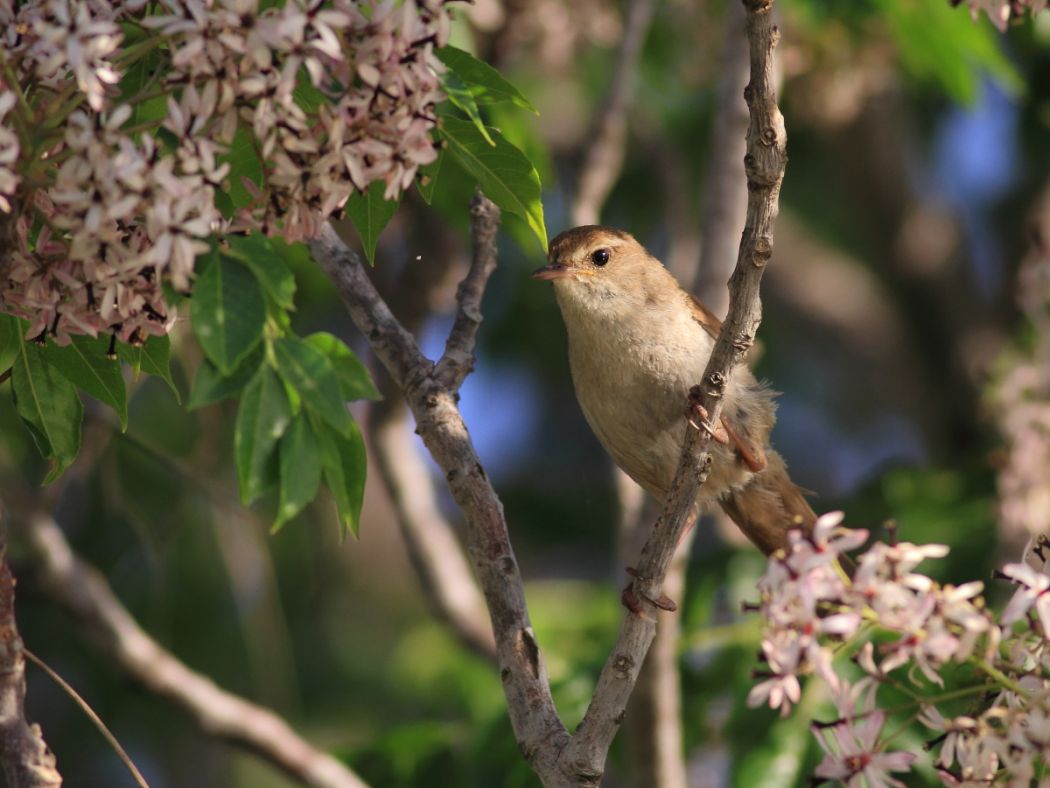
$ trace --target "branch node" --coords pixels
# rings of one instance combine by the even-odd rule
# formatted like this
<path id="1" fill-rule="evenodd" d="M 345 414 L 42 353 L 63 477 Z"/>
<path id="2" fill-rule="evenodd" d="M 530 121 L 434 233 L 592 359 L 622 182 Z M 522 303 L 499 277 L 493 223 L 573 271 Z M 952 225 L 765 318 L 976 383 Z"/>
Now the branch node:
<path id="1" fill-rule="evenodd" d="M 635 663 L 634 659 L 629 654 L 620 654 L 615 659 L 613 663 L 613 669 L 617 678 L 626 680 L 631 677 Z"/>
<path id="2" fill-rule="evenodd" d="M 733 346 L 736 351 L 741 354 L 745 353 L 753 346 L 754 342 L 753 336 L 745 332 L 741 332 L 733 342 Z"/>

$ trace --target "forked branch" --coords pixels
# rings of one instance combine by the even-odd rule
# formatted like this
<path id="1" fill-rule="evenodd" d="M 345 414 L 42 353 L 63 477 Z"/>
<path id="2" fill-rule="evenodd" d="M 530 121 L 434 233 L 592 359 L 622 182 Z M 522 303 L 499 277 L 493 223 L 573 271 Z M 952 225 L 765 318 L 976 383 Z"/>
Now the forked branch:
<path id="1" fill-rule="evenodd" d="M 315 258 L 335 285 L 351 317 L 402 390 L 415 417 L 419 434 L 445 475 L 454 498 L 466 517 L 468 547 L 486 599 L 496 638 L 498 661 L 512 725 L 524 756 L 547 786 L 597 786 L 603 776 L 608 750 L 617 731 L 640 668 L 655 632 L 655 614 L 662 601 L 662 583 L 710 465 L 705 432 L 690 432 L 683 447 L 680 465 L 663 511 L 642 551 L 634 585 L 642 613 L 627 612 L 618 640 L 599 679 L 587 714 L 572 737 L 554 708 L 543 658 L 529 621 L 521 575 L 512 550 L 502 505 L 479 461 L 449 383 L 435 369 L 374 288 L 359 257 L 329 227 L 310 245 Z M 717 420 L 725 387 L 733 370 L 751 344 L 760 319 L 759 283 L 773 248 L 773 227 L 786 160 L 786 135 L 773 88 L 772 55 L 779 34 L 772 21 L 773 0 L 745 0 L 752 79 L 745 93 L 750 117 L 745 164 L 749 186 L 747 220 L 730 289 L 730 309 L 700 385 L 700 401 Z"/>

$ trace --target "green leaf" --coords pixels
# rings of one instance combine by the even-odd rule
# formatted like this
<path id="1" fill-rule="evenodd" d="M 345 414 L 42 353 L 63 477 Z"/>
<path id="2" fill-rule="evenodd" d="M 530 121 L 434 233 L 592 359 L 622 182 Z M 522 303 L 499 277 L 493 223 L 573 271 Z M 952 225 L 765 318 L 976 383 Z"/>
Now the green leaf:
<path id="1" fill-rule="evenodd" d="M 445 153 L 444 149 L 441 149 L 436 160 L 430 164 L 420 167 L 418 171 L 418 175 L 415 182 L 417 190 L 427 205 L 431 205 L 438 177 L 444 157 Z"/>
<path id="2" fill-rule="evenodd" d="M 234 447 L 242 502 L 246 505 L 251 503 L 276 480 L 278 468 L 276 446 L 291 420 L 291 411 L 283 387 L 275 374 L 264 364 L 245 389 L 240 403 L 235 430 Z"/>
<path id="3" fill-rule="evenodd" d="M 332 362 L 321 350 L 297 337 L 285 337 L 276 340 L 273 346 L 279 372 L 283 379 L 298 392 L 304 405 L 341 434 L 348 435 L 353 423 L 346 406 Z"/>
<path id="4" fill-rule="evenodd" d="M 23 322 L 11 315 L 0 313 L 0 374 L 11 368 L 19 354 L 24 331 Z"/>
<path id="5" fill-rule="evenodd" d="M 453 46 L 447 46 L 435 51 L 436 56 L 469 87 L 476 101 L 483 104 L 490 103 L 510 102 L 528 111 L 539 114 L 537 109 L 528 100 L 517 87 L 508 81 L 494 68 L 468 52 Z"/>
<path id="6" fill-rule="evenodd" d="M 124 362 L 129 364 L 137 375 L 141 372 L 158 377 L 165 381 L 173 393 L 177 402 L 181 402 L 181 395 L 171 375 L 170 364 L 171 351 L 170 338 L 166 335 L 149 337 L 143 346 L 134 346 L 118 342 L 116 348 L 118 357 Z"/>
<path id="7" fill-rule="evenodd" d="M 488 133 L 473 95 L 466 85 L 454 71 L 447 71 L 440 77 L 443 90 L 450 102 L 467 116 L 482 136 L 490 145 L 494 146 L 495 142 Z"/>
<path id="8" fill-rule="evenodd" d="M 75 388 L 58 369 L 48 363 L 41 348 L 34 344 L 22 341 L 12 371 L 12 389 L 18 414 L 29 427 L 42 455 L 51 461 L 51 468 L 43 483 L 47 484 L 55 480 L 76 458 L 80 445 L 83 406 Z"/>
<path id="9" fill-rule="evenodd" d="M 294 276 L 282 257 L 275 251 L 269 240 L 261 234 L 255 233 L 247 236 L 233 236 L 229 238 L 231 255 L 245 263 L 253 272 L 268 294 L 279 307 L 289 310 L 294 308 L 294 298 L 296 287 Z"/>
<path id="10" fill-rule="evenodd" d="M 221 193 L 227 195 L 234 209 L 245 207 L 256 198 L 243 182 L 246 178 L 262 191 L 261 185 L 265 179 L 262 161 L 255 145 L 254 136 L 248 133 L 243 127 L 238 126 L 228 152 L 217 158 L 220 164 L 228 162 L 232 167 L 225 181 L 229 184 L 229 191 Z"/>
<path id="11" fill-rule="evenodd" d="M 119 83 L 120 95 L 118 102 L 131 104 L 132 112 L 127 121 L 126 127 L 162 121 L 167 116 L 167 95 L 155 95 L 142 101 L 132 101 L 137 95 L 150 89 L 162 86 L 164 77 L 167 72 L 165 65 L 165 58 L 157 48 L 147 53 L 128 68 L 122 75 Z M 124 45 L 129 46 L 129 39 L 125 36 Z"/>
<path id="12" fill-rule="evenodd" d="M 449 151 L 478 182 L 487 196 L 501 208 L 524 219 L 539 239 L 545 252 L 547 241 L 541 197 L 541 185 L 537 171 L 521 151 L 509 143 L 496 130 L 489 130 L 497 144 L 493 149 L 479 134 L 471 123 L 450 117 L 444 117 L 438 131 L 449 142 Z"/>
<path id="13" fill-rule="evenodd" d="M 325 430 L 317 432 L 320 442 L 324 479 L 335 501 L 343 536 L 349 531 L 356 537 L 359 533 L 360 513 L 363 500 L 367 466 L 364 442 L 356 423 L 351 420 L 351 431 L 347 437 Z"/>
<path id="14" fill-rule="evenodd" d="M 208 359 L 203 359 L 198 367 L 187 405 L 187 410 L 193 411 L 205 405 L 238 396 L 256 373 L 264 357 L 263 345 L 261 344 L 228 376 L 224 376 Z"/>
<path id="15" fill-rule="evenodd" d="M 294 419 L 281 441 L 279 451 L 280 480 L 278 509 L 272 532 L 276 532 L 283 524 L 298 514 L 315 496 L 321 480 L 322 466 L 319 441 L 304 413 Z"/>
<path id="16" fill-rule="evenodd" d="M 229 375 L 261 340 L 266 316 L 265 296 L 257 279 L 245 265 L 233 258 L 213 251 L 206 255 L 207 264 L 194 285 L 191 311 L 192 325 L 205 354 L 225 375 Z"/>
<path id="17" fill-rule="evenodd" d="M 112 408 L 119 416 L 122 428 L 126 431 L 128 418 L 126 389 L 119 359 L 108 357 L 109 341 L 106 337 L 73 336 L 69 344 L 63 347 L 51 342 L 43 349 L 46 360 L 57 369 L 72 383 L 96 399 Z"/>
<path id="18" fill-rule="evenodd" d="M 383 195 L 386 185 L 381 181 L 375 181 L 369 187 L 367 193 L 354 192 L 347 201 L 345 211 L 353 223 L 361 240 L 364 251 L 370 264 L 374 266 L 374 258 L 378 237 L 396 212 L 399 202 L 384 200 Z"/>
<path id="19" fill-rule="evenodd" d="M 322 104 L 331 104 L 326 95 L 314 86 L 305 70 L 299 70 L 296 87 L 292 91 L 292 97 L 295 103 L 308 115 L 315 115 Z"/>
<path id="20" fill-rule="evenodd" d="M 332 334 L 325 332 L 317 332 L 306 337 L 305 341 L 325 354 L 333 366 L 343 398 L 348 401 L 363 400 L 381 401 L 382 396 L 376 387 L 367 367 L 350 349 L 346 344 Z"/>
<path id="21" fill-rule="evenodd" d="M 290 243 L 278 236 L 269 239 L 271 247 L 290 269 L 294 271 L 306 268 L 312 271 L 318 269 L 306 244 L 299 242 Z"/>

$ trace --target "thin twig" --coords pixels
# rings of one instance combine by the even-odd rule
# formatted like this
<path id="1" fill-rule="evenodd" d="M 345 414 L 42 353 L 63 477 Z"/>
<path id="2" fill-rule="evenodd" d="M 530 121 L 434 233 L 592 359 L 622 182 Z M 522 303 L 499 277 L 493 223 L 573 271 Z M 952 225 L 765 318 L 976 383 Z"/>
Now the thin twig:
<path id="1" fill-rule="evenodd" d="M 628 115 L 634 92 L 634 84 L 638 61 L 651 21 L 655 5 L 654 0 L 630 0 L 628 7 L 623 36 L 615 60 L 615 64 L 605 97 L 587 135 L 584 156 L 577 178 L 571 214 L 573 225 L 597 224 L 601 209 L 620 174 L 624 157 Z"/>
<path id="2" fill-rule="evenodd" d="M 24 716 L 25 685 L 25 650 L 17 629 L 14 612 L 15 582 L 7 561 L 6 544 L 0 536 L 0 770 L 7 785 L 23 788 L 42 788 L 62 785 L 62 778 L 58 771 L 55 758 L 46 745 L 39 725 L 29 723 Z"/>
<path id="3" fill-rule="evenodd" d="M 404 329 L 370 281 L 360 258 L 329 225 L 310 245 L 313 256 L 335 286 L 356 326 L 368 339 L 376 355 L 400 387 L 416 420 L 418 432 L 445 475 L 453 496 L 466 517 L 468 549 L 486 600 L 496 640 L 497 659 L 513 729 L 522 753 L 545 782 L 554 786 L 558 770 L 555 761 L 570 736 L 554 708 L 546 670 L 527 612 L 521 575 L 510 541 L 502 506 L 484 471 L 456 403 L 456 396 L 434 380 L 433 364 L 424 357 L 413 337 Z"/>
<path id="4" fill-rule="evenodd" d="M 488 281 L 497 264 L 496 237 L 500 222 L 500 210 L 478 189 L 471 204 L 473 254 L 470 269 L 460 284 L 457 293 L 458 311 L 447 341 L 443 356 L 438 362 L 434 373 L 436 380 L 451 391 L 458 391 L 463 381 L 473 368 L 476 337 L 482 321 L 481 303 Z"/>
<path id="5" fill-rule="evenodd" d="M 23 653 L 74 701 L 100 732 L 131 774 L 136 783 L 142 788 L 150 788 L 145 779 L 128 754 L 101 718 L 80 694 L 62 677 L 39 657 L 28 649 L 23 649 Z"/>
<path id="6" fill-rule="evenodd" d="M 435 616 L 463 646 L 490 661 L 496 662 L 495 642 L 482 595 L 451 523 L 442 513 L 432 475 L 412 437 L 413 426 L 399 386 L 381 369 L 374 375 L 383 398 L 369 408 L 366 434 L 370 452 L 394 510 L 405 547 L 423 592 L 422 597 Z M 404 326 L 416 331 L 442 306 L 452 278 L 461 267 L 467 269 L 466 277 L 475 279 L 491 264 L 480 254 L 475 253 L 472 266 L 460 266 L 457 252 L 446 242 L 440 224 L 431 213 L 421 212 L 419 232 L 427 239 L 433 259 L 428 265 L 409 264 L 387 280 L 376 282 Z M 476 284 L 476 300 L 480 304 L 485 281 Z M 495 262 L 494 240 L 490 238 L 491 262 Z M 393 273 L 389 268 L 373 270 L 373 274 Z M 498 213 L 494 221 L 484 220 L 485 226 L 498 224 Z"/>
<path id="7" fill-rule="evenodd" d="M 759 283 L 773 249 L 773 225 L 778 209 L 779 192 L 786 163 L 786 133 L 773 88 L 773 51 L 780 33 L 772 21 L 773 0 L 745 0 L 747 34 L 750 48 L 751 80 L 745 92 L 750 114 L 745 165 L 749 185 L 747 220 L 730 286 L 730 307 L 700 385 L 700 403 L 715 421 L 722 408 L 722 396 L 734 368 L 751 345 L 760 319 Z M 561 759 L 570 764 L 589 764 L 596 772 L 605 759 L 640 667 L 640 656 L 644 656 L 655 633 L 656 600 L 661 600 L 663 581 L 701 485 L 709 472 L 711 457 L 707 450 L 708 433 L 688 430 L 678 468 L 661 515 L 642 551 L 633 585 L 635 594 L 649 615 L 626 615 L 618 641 L 602 672 L 591 705 Z"/>
<path id="8" fill-rule="evenodd" d="M 122 669 L 149 690 L 164 697 L 187 712 L 205 732 L 254 753 L 303 784 L 323 788 L 365 788 L 365 784 L 344 764 L 306 742 L 282 718 L 269 710 L 223 690 L 206 677 L 189 668 L 150 637 L 132 617 L 97 570 L 76 556 L 55 521 L 47 514 L 31 513 L 20 523 L 39 586 L 50 597 L 73 614 Z"/>

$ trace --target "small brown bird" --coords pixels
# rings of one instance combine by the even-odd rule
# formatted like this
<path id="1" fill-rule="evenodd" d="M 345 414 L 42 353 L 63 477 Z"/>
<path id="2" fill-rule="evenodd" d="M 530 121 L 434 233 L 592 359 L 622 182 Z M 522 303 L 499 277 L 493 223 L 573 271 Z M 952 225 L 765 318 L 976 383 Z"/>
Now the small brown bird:
<path id="1" fill-rule="evenodd" d="M 687 403 L 689 389 L 701 380 L 721 324 L 709 310 L 679 286 L 673 276 L 628 233 L 601 226 L 583 226 L 564 232 L 549 243 L 549 264 L 533 273 L 533 278 L 551 281 L 567 329 L 571 370 L 576 393 L 587 421 L 615 462 L 643 488 L 663 501 L 675 475 L 689 418 Z M 774 393 L 756 380 L 747 367 L 739 366 L 727 386 L 719 425 L 711 426 L 713 463 L 709 477 L 699 493 L 701 502 L 716 500 L 745 534 L 766 554 L 786 545 L 787 530 L 800 527 L 809 530 L 816 518 L 799 488 L 789 479 L 783 459 L 769 448 L 769 435 L 775 420 Z"/>

